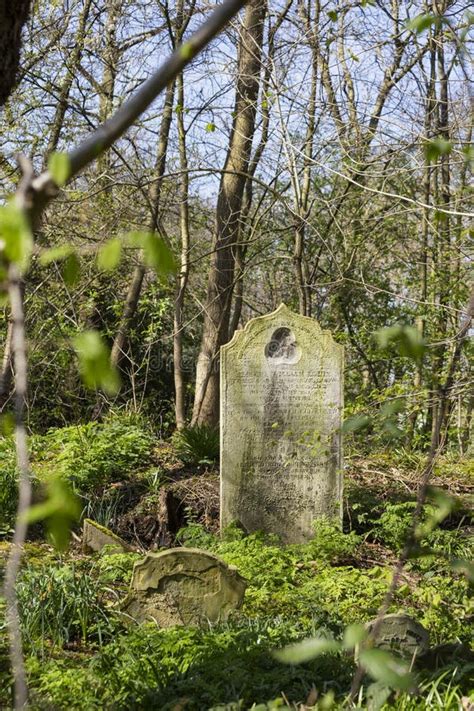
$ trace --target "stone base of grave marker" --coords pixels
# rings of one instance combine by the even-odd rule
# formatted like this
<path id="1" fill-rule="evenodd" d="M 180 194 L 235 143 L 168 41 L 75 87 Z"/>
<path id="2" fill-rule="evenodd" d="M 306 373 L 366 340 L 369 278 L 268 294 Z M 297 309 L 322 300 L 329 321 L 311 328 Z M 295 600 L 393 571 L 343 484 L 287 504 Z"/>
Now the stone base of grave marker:
<path id="1" fill-rule="evenodd" d="M 294 313 L 282 304 L 276 311 L 250 321 L 243 330 L 237 331 L 231 341 L 221 348 L 221 528 L 236 522 L 249 532 L 260 530 L 279 535 L 285 543 L 304 542 L 312 537 L 314 519 L 327 517 L 340 522 L 342 517 L 342 459 L 341 422 L 343 402 L 343 347 L 335 342 L 328 331 L 323 331 L 314 319 Z"/>
<path id="2" fill-rule="evenodd" d="M 247 583 L 234 566 L 230 566 L 216 556 L 200 549 L 188 548 L 177 548 L 159 552 L 149 552 L 143 560 L 136 563 L 134 567 L 130 591 L 120 607 L 122 611 L 138 622 L 154 620 L 161 628 L 176 625 L 190 625 L 209 622 L 225 621 L 231 612 L 241 607 Z"/>

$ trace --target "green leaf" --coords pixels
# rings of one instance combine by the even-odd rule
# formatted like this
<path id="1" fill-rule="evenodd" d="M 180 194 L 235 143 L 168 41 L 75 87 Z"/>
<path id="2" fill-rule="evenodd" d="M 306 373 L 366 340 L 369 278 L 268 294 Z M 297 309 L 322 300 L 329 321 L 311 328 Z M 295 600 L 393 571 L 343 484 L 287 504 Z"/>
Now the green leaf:
<path id="1" fill-rule="evenodd" d="M 382 708 L 389 698 L 392 692 L 392 690 L 384 684 L 379 682 L 373 682 L 367 689 L 367 707 L 368 711 L 377 711 Z"/>
<path id="2" fill-rule="evenodd" d="M 114 394 L 119 391 L 120 381 L 118 373 L 114 367 L 110 364 L 110 353 L 109 349 L 98 332 L 92 331 L 86 331 L 78 335 L 72 340 L 79 360 L 80 373 L 85 384 L 88 388 L 95 389 L 100 388 L 110 394 Z"/>
<path id="3" fill-rule="evenodd" d="M 8 261 L 16 264 L 21 271 L 25 271 L 28 267 L 33 247 L 33 237 L 27 217 L 24 211 L 17 206 L 14 199 L 10 199 L 6 204 L 0 207 L 0 252 L 2 249 Z"/>
<path id="4" fill-rule="evenodd" d="M 214 123 L 213 122 L 209 122 L 206 126 L 206 132 L 214 132 L 216 129 L 216 127 Z"/>
<path id="5" fill-rule="evenodd" d="M 41 253 L 39 259 L 40 265 L 46 266 L 53 262 L 62 261 L 65 259 L 74 251 L 72 246 L 68 245 L 62 245 L 48 249 Z"/>
<path id="6" fill-rule="evenodd" d="M 405 400 L 402 398 L 397 398 L 387 402 L 383 404 L 380 411 L 382 416 L 386 418 L 390 417 L 401 412 L 405 409 Z"/>
<path id="7" fill-rule="evenodd" d="M 15 429 L 15 419 L 13 413 L 6 413 L 0 416 L 0 430 L 5 437 L 7 437 L 13 434 Z"/>
<path id="8" fill-rule="evenodd" d="M 469 560 L 459 559 L 452 559 L 450 563 L 451 568 L 457 572 L 464 574 L 468 580 L 472 583 L 474 583 L 474 562 Z"/>
<path id="9" fill-rule="evenodd" d="M 62 187 L 67 181 L 71 173 L 70 159 L 67 153 L 57 152 L 52 153 L 48 161 L 48 169 L 54 181 L 58 187 Z"/>
<path id="10" fill-rule="evenodd" d="M 316 657 L 326 653 L 334 653 L 340 650 L 340 644 L 334 640 L 318 637 L 307 639 L 301 642 L 286 646 L 285 648 L 273 652 L 273 656 L 280 662 L 291 664 L 297 664 L 309 661 Z"/>
<path id="11" fill-rule="evenodd" d="M 472 165 L 474 162 L 474 145 L 470 144 L 471 145 L 465 146 L 462 150 L 463 155 L 464 153 L 464 158 L 465 162 L 469 165 Z"/>
<path id="12" fill-rule="evenodd" d="M 444 490 L 438 487 L 429 485 L 426 491 L 428 500 L 432 502 L 436 506 L 435 515 L 439 523 L 457 508 L 459 508 L 460 504 L 458 499 Z"/>
<path id="13" fill-rule="evenodd" d="M 343 642 L 343 648 L 348 650 L 353 649 L 357 645 L 364 641 L 368 634 L 366 627 L 362 624 L 357 624 L 357 623 L 347 627 L 344 631 Z"/>
<path id="14" fill-rule="evenodd" d="M 424 151 L 426 159 L 431 162 L 436 161 L 440 156 L 449 154 L 452 150 L 453 146 L 452 142 L 440 136 L 436 138 L 425 142 L 424 147 Z"/>
<path id="15" fill-rule="evenodd" d="M 328 710 L 334 708 L 335 704 L 335 692 L 331 689 L 319 700 L 318 704 L 318 708 L 322 711 Z"/>
<path id="16" fill-rule="evenodd" d="M 54 545 L 60 550 L 64 550 L 67 546 L 69 541 L 71 524 L 79 518 L 81 511 L 79 501 L 71 489 L 67 481 L 57 475 L 50 478 L 46 483 L 47 500 L 31 507 L 26 514 L 26 521 L 30 523 L 45 521 L 48 532 Z"/>
<path id="17" fill-rule="evenodd" d="M 399 428 L 394 420 L 390 419 L 386 419 L 383 424 L 382 429 L 391 439 L 399 439 L 405 436 L 405 432 Z"/>
<path id="18" fill-rule="evenodd" d="M 97 256 L 97 262 L 99 270 L 110 271 L 116 269 L 120 262 L 122 245 L 120 239 L 115 238 L 106 242 L 100 249 Z"/>
<path id="19" fill-rule="evenodd" d="M 346 419 L 342 425 L 342 429 L 343 433 L 353 432 L 364 428 L 368 426 L 371 422 L 371 418 L 366 415 L 355 415 Z"/>
<path id="20" fill-rule="evenodd" d="M 333 10 L 332 10 L 327 13 L 330 20 L 334 22 L 337 21 L 338 17 L 338 15 L 337 11 Z"/>
<path id="21" fill-rule="evenodd" d="M 399 324 L 395 325 L 381 329 L 375 333 L 375 337 L 378 344 L 381 349 L 386 349 L 393 343 L 401 355 L 418 361 L 422 358 L 425 348 L 425 343 L 419 331 L 415 327 Z"/>
<path id="22" fill-rule="evenodd" d="M 80 262 L 78 257 L 75 251 L 71 251 L 71 252 L 65 259 L 63 263 L 62 274 L 63 278 L 65 282 L 68 286 L 72 286 L 78 281 L 80 273 Z"/>
<path id="23" fill-rule="evenodd" d="M 195 50 L 191 42 L 186 42 L 182 44 L 182 45 L 179 49 L 180 54 L 183 59 L 186 60 L 190 60 L 194 55 Z"/>
<path id="24" fill-rule="evenodd" d="M 416 34 L 420 34 L 428 29 L 433 25 L 436 27 L 440 26 L 443 20 L 441 16 L 427 13 L 429 14 L 422 14 L 408 21 L 406 25 L 407 29 L 414 31 Z"/>
<path id="25" fill-rule="evenodd" d="M 409 673 L 409 668 L 407 663 L 384 650 L 378 649 L 369 649 L 361 652 L 359 658 L 361 664 L 372 678 L 394 689 L 409 691 L 414 688 L 414 680 L 413 675 Z"/>
<path id="26" fill-rule="evenodd" d="M 417 526 L 416 535 L 418 539 L 422 539 L 437 528 L 444 519 L 451 514 L 454 509 L 459 506 L 458 501 L 452 496 L 438 487 L 430 486 L 427 489 L 427 498 L 434 504 L 428 508 L 430 512 L 425 521 Z"/>
<path id="27" fill-rule="evenodd" d="M 159 277 L 163 278 L 169 275 L 176 273 L 177 266 L 173 255 L 170 249 L 162 238 L 155 233 L 151 232 L 140 232 L 132 232 L 127 235 L 128 239 L 133 246 L 139 247 L 143 250 L 145 262 L 149 267 L 153 268 Z"/>

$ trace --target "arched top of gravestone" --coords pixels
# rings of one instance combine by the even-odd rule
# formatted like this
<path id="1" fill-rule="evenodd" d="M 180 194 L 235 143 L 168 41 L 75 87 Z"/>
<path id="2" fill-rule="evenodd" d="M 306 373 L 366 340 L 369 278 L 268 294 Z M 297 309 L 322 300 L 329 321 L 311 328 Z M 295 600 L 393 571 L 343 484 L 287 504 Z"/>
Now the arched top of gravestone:
<path id="1" fill-rule="evenodd" d="M 249 346 L 264 332 L 268 332 L 264 351 L 266 359 L 272 364 L 296 364 L 301 356 L 301 348 L 308 345 L 314 348 L 315 342 L 320 342 L 322 350 L 329 351 L 342 358 L 344 350 L 343 346 L 335 341 L 329 330 L 323 330 L 317 320 L 311 317 L 305 316 L 291 310 L 282 302 L 277 309 L 267 314 L 249 320 L 243 328 L 236 331 L 230 341 L 221 347 L 221 351 L 224 356 L 232 351 L 241 352 Z M 307 338 L 311 339 L 311 344 L 305 343 Z"/>

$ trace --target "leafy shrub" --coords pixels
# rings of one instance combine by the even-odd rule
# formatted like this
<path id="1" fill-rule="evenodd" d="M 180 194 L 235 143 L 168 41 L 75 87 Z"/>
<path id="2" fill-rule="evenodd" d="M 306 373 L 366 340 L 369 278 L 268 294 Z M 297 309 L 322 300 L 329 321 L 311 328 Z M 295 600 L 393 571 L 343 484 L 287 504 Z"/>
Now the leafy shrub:
<path id="1" fill-rule="evenodd" d="M 335 565 L 339 565 L 351 559 L 355 554 L 361 542 L 361 537 L 354 532 L 344 533 L 339 527 L 329 520 L 323 518 L 315 521 L 313 525 L 315 536 L 303 548 L 307 554 L 311 553 L 316 558 Z"/>
<path id="2" fill-rule="evenodd" d="M 214 550 L 218 547 L 218 542 L 215 536 L 207 531 L 200 523 L 191 522 L 179 530 L 176 535 L 176 541 L 183 546 Z"/>
<path id="3" fill-rule="evenodd" d="M 27 566 L 22 573 L 17 586 L 21 623 L 25 640 L 32 649 L 44 653 L 47 642 L 60 646 L 80 640 L 83 642 L 89 639 L 101 641 L 111 632 L 111 622 L 99 594 L 99 585 L 89 574 L 72 566 L 50 564 L 46 566 Z"/>
<path id="4" fill-rule="evenodd" d="M 174 433 L 173 438 L 173 442 L 177 455 L 186 463 L 194 465 L 212 463 L 218 459 L 219 455 L 219 429 L 205 424 L 185 428 Z"/>
<path id="5" fill-rule="evenodd" d="M 140 469 L 149 463 L 153 439 L 152 433 L 134 419 L 126 417 L 113 417 L 101 423 L 92 422 L 82 425 L 75 425 L 50 431 L 42 440 L 37 449 L 37 459 L 42 469 L 53 469 L 67 478 L 78 491 L 87 492 L 97 487 L 102 486 L 116 479 L 122 480 L 135 469 Z"/>
<path id="6" fill-rule="evenodd" d="M 450 558 L 456 558 L 468 560 L 472 559 L 474 552 L 474 544 L 473 537 L 467 535 L 460 530 L 448 530 L 437 528 L 431 531 L 429 525 L 428 530 L 423 536 L 420 542 L 423 550 L 428 554 L 418 560 L 415 564 L 422 568 L 428 568 L 444 566 Z M 405 544 L 412 525 L 414 511 L 416 506 L 416 502 L 406 502 L 398 504 L 387 504 L 383 513 L 373 526 L 372 532 L 375 538 L 396 551 L 401 550 Z M 437 510 L 430 504 L 426 504 L 423 510 L 422 522 L 433 520 Z M 432 555 L 428 555 L 431 550 Z"/>
<path id="7" fill-rule="evenodd" d="M 92 492 L 82 497 L 85 501 L 85 505 L 82 512 L 82 518 L 88 518 L 107 528 L 113 528 L 117 519 L 123 508 L 123 493 L 119 487 L 105 490 L 98 494 Z"/>
<path id="8" fill-rule="evenodd" d="M 302 631 L 283 623 L 275 627 L 254 623 L 232 628 L 222 626 L 209 630 L 182 627 L 160 630 L 150 625 L 142 625 L 104 647 L 85 673 L 81 670 L 71 692 L 68 687 L 68 675 L 58 674 L 56 664 L 52 663 L 40 674 L 41 702 L 55 708 L 96 708 L 97 700 L 88 705 L 89 698 L 100 699 L 100 708 L 128 709 L 155 708 L 166 711 L 177 708 L 180 701 L 186 698 L 186 710 L 201 711 L 227 704 L 236 704 L 235 708 L 252 708 L 253 703 L 264 703 L 267 699 L 279 696 L 283 688 L 288 699 L 296 701 L 306 698 L 313 683 L 322 684 L 324 679 L 329 680 L 339 689 L 348 681 L 352 666 L 338 657 L 323 659 L 297 668 L 277 663 L 271 656 L 272 650 L 301 637 Z"/>
<path id="9" fill-rule="evenodd" d="M 373 533 L 376 539 L 394 550 L 398 550 L 402 549 L 407 539 L 412 523 L 414 511 L 416 507 L 416 502 L 404 502 L 406 503 L 387 504 L 384 511 L 374 525 L 373 529 Z"/>
<path id="10" fill-rule="evenodd" d="M 127 585 L 130 583 L 133 567 L 135 562 L 144 557 L 135 553 L 118 553 L 108 552 L 106 546 L 100 556 L 96 564 L 98 578 L 101 583 L 108 585 L 117 583 Z"/>
<path id="11" fill-rule="evenodd" d="M 14 524 L 18 497 L 18 484 L 16 466 L 15 450 L 13 438 L 9 437 L 0 437 L 0 536 L 9 533 Z"/>

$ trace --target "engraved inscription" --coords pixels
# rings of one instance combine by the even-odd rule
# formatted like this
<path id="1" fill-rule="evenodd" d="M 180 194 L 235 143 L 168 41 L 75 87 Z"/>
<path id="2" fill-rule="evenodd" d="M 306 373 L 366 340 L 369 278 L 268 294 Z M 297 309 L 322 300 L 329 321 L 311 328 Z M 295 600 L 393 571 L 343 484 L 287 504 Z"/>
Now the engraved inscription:
<path id="1" fill-rule="evenodd" d="M 323 332 L 315 320 L 290 312 L 284 305 L 273 313 L 253 320 L 221 350 L 221 520 L 222 527 L 236 520 L 248 531 L 262 530 L 278 534 L 284 542 L 304 541 L 311 537 L 313 520 L 319 516 L 340 518 L 342 501 L 342 457 L 340 432 L 342 405 L 343 351 L 328 332 Z"/>

